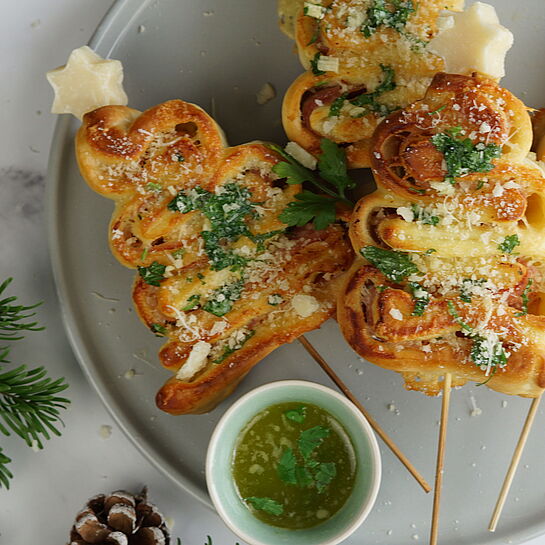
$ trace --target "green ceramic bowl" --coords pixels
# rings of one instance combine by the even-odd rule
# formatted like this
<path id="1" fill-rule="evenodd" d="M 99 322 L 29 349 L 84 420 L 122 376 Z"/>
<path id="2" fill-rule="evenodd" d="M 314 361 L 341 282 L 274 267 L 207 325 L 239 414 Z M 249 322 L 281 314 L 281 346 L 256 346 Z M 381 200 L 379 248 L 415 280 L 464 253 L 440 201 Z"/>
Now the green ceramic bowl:
<path id="1" fill-rule="evenodd" d="M 353 404 L 334 390 L 315 383 L 294 380 L 274 382 L 252 390 L 233 404 L 220 420 L 212 436 L 208 449 L 206 464 L 206 477 L 209 493 L 218 513 L 230 529 L 250 545 L 334 545 L 344 540 L 360 526 L 368 515 L 376 499 L 381 477 L 381 465 L 380 452 L 373 431 L 365 418 Z M 290 401 L 312 403 L 325 409 L 341 423 L 351 437 L 357 458 L 357 471 L 354 489 L 344 506 L 331 518 L 318 526 L 302 530 L 291 530 L 274 527 L 266 524 L 254 517 L 238 496 L 231 471 L 232 456 L 240 433 L 253 416 L 270 405 Z"/>

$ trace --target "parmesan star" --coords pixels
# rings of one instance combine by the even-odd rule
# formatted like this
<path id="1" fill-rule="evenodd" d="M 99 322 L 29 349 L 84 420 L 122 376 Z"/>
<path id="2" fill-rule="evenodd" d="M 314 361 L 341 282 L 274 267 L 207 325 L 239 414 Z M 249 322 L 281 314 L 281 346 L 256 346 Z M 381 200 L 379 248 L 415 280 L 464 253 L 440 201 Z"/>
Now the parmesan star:
<path id="1" fill-rule="evenodd" d="M 84 46 L 72 51 L 66 65 L 47 72 L 47 78 L 54 90 L 55 96 L 51 111 L 53 113 L 70 113 L 80 119 L 88 112 L 105 105 L 127 105 L 128 99 L 122 85 L 123 77 L 123 68 L 121 62 L 117 60 L 105 60 L 88 47 Z"/>
<path id="2" fill-rule="evenodd" d="M 497 14 L 493 6 L 478 1 L 461 13 L 448 12 L 438 18 L 439 31 L 436 37 L 431 40 L 428 47 L 430 51 L 442 57 L 445 62 L 445 71 L 452 73 L 466 74 L 476 71 L 494 78 L 499 79 L 505 75 L 504 63 L 506 54 L 513 43 L 513 36 L 511 32 L 500 24 Z"/>

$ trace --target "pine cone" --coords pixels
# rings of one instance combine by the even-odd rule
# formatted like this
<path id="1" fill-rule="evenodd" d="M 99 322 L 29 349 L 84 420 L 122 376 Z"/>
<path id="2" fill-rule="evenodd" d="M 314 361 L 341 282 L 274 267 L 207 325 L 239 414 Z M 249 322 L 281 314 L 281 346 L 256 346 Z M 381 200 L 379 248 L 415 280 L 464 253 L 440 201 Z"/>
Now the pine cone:
<path id="1" fill-rule="evenodd" d="M 147 501 L 147 491 L 145 487 L 140 494 L 135 496 L 124 491 L 115 491 L 108 495 L 101 494 L 90 499 L 83 510 L 78 513 L 70 534 L 70 545 L 85 545 L 89 544 L 106 545 L 170 545 L 170 534 L 164 518 L 154 505 Z"/>

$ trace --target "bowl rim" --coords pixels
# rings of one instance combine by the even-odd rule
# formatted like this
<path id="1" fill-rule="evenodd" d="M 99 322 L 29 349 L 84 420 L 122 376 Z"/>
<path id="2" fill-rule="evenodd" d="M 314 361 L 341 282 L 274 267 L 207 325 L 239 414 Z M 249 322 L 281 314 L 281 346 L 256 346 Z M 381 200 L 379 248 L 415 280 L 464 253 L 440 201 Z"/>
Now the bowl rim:
<path id="1" fill-rule="evenodd" d="M 312 545 L 335 545 L 346 539 L 358 529 L 368 516 L 374 506 L 379 491 L 382 475 L 382 463 L 380 449 L 374 432 L 364 414 L 348 399 L 340 393 L 324 385 L 310 381 L 300 380 L 281 380 L 268 383 L 251 390 L 234 402 L 222 416 L 215 427 L 208 445 L 205 465 L 206 481 L 211 500 L 219 516 L 232 532 L 251 545 L 270 545 L 249 534 L 232 520 L 225 510 L 212 475 L 212 467 L 217 455 L 218 445 L 231 418 L 241 407 L 263 392 L 290 386 L 294 386 L 317 390 L 323 394 L 333 397 L 347 408 L 355 418 L 367 440 L 372 459 L 370 485 L 367 501 L 363 503 L 352 521 L 331 538 L 321 541 L 317 541 Z M 271 404 L 269 400 L 267 406 Z M 319 401 L 315 404 L 320 405 Z"/>

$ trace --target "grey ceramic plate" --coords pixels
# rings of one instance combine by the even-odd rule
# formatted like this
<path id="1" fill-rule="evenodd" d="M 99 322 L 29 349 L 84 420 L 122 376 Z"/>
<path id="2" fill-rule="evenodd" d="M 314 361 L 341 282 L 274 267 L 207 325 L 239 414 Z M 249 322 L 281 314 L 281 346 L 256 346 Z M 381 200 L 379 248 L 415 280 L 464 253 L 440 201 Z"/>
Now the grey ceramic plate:
<path id="1" fill-rule="evenodd" d="M 67 330 L 80 363 L 106 405 L 136 446 L 177 484 L 209 504 L 203 471 L 207 443 L 216 421 L 234 399 L 255 386 L 278 379 L 305 379 L 328 384 L 327 379 L 298 343 L 280 348 L 256 367 L 232 397 L 207 416 L 172 417 L 161 413 L 154 407 L 154 394 L 169 374 L 157 364 L 156 353 L 161 341 L 148 334 L 131 309 L 130 293 L 133 273 L 119 265 L 109 253 L 106 232 L 113 204 L 91 192 L 80 177 L 74 160 L 73 137 L 77 123 L 62 117 L 57 126 L 51 154 L 49 184 L 49 212 L 51 252 Z M 255 139 L 285 141 L 280 122 L 281 98 L 290 81 L 301 72 L 292 43 L 280 33 L 276 25 L 275 0 L 126 0 L 116 3 L 95 34 L 92 44 L 100 54 L 124 61 L 126 88 L 133 107 L 142 109 L 175 97 L 200 104 L 217 118 L 233 144 Z M 544 414 L 539 414 L 496 535 L 487 533 L 486 526 L 529 403 L 473 386 L 454 391 L 447 448 L 441 527 L 442 545 L 518 543 L 545 532 L 545 460 Z M 334 321 L 308 336 L 431 483 L 433 479 L 440 401 L 405 391 L 398 376 L 360 360 L 344 342 Z M 349 543 L 399 544 L 427 540 L 432 498 L 424 493 L 383 444 L 384 480 L 374 511 Z M 545 105 L 545 55 L 545 13 L 544 0 L 493 0 L 504 23 L 514 31 L 517 43 L 509 55 L 506 85 L 532 106 Z M 278 97 L 264 106 L 256 105 L 255 94 L 265 82 L 273 83 Z M 483 411 L 480 416 L 469 416 L 474 404 Z M 124 377 L 129 368 L 137 371 L 133 379 Z"/>

